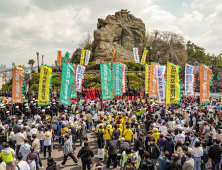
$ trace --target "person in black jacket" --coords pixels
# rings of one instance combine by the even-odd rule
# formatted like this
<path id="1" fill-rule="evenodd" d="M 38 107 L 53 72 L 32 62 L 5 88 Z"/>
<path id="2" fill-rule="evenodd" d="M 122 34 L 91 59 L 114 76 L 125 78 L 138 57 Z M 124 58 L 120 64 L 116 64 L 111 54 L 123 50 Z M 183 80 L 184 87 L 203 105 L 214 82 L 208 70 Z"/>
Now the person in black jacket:
<path id="1" fill-rule="evenodd" d="M 166 169 L 164 170 L 182 170 L 182 166 L 179 160 L 179 155 L 174 153 L 173 155 L 172 153 L 172 160 L 174 161 L 170 161 L 166 166 Z"/>
<path id="2" fill-rule="evenodd" d="M 221 140 L 219 139 L 214 140 L 216 141 L 216 144 L 210 147 L 209 151 L 208 152 L 208 157 L 212 159 L 212 167 L 216 167 L 214 166 L 217 165 L 217 169 L 219 169 L 219 165 L 221 158 L 222 151 L 222 147 L 220 146 Z"/>
<path id="3" fill-rule="evenodd" d="M 84 147 L 81 148 L 77 156 L 77 158 L 81 158 L 83 170 L 86 170 L 86 165 L 87 167 L 87 169 L 90 170 L 90 165 L 92 161 L 92 159 L 90 158 L 94 157 L 94 153 L 93 153 L 92 149 L 89 148 L 88 143 L 89 142 L 84 142 Z"/>
<path id="4" fill-rule="evenodd" d="M 154 167 L 152 161 L 150 160 L 150 156 L 149 152 L 145 151 L 144 154 L 145 159 L 140 162 L 139 169 L 144 170 L 154 170 Z"/>
<path id="5" fill-rule="evenodd" d="M 134 151 L 138 151 L 140 146 L 141 148 L 145 149 L 144 142 L 144 133 L 140 133 L 140 136 L 135 140 L 134 145 Z"/>
<path id="6" fill-rule="evenodd" d="M 117 141 L 117 139 L 116 141 L 114 136 L 113 136 L 111 141 L 109 141 L 109 145 L 108 154 L 109 155 L 107 163 L 107 168 L 109 168 L 111 161 L 112 159 L 114 163 L 113 168 L 114 170 L 117 166 L 117 152 L 118 154 L 117 149 L 117 144 L 118 146 Z"/>
<path id="7" fill-rule="evenodd" d="M 52 157 L 48 157 L 47 162 L 47 166 L 46 170 L 56 170 L 56 163 L 53 159 Z"/>
<path id="8" fill-rule="evenodd" d="M 121 133 L 119 128 L 118 130 L 118 126 L 120 126 L 115 124 L 114 126 L 115 130 L 113 131 L 112 136 L 116 138 L 114 139 L 117 140 L 118 145 L 117 149 L 121 148 L 120 147 L 120 142 L 119 137 L 121 134 L 119 133 Z"/>
<path id="9" fill-rule="evenodd" d="M 147 137 L 145 139 L 145 145 L 146 151 L 148 151 L 150 144 L 150 139 L 152 136 L 152 132 L 150 131 L 147 132 Z"/>
<path id="10" fill-rule="evenodd" d="M 151 137 L 150 140 L 150 145 L 148 149 L 148 151 L 150 155 L 151 161 L 152 159 L 153 166 L 155 166 L 158 158 L 160 154 L 160 150 L 159 146 L 155 143 L 155 141 L 154 137 Z"/>

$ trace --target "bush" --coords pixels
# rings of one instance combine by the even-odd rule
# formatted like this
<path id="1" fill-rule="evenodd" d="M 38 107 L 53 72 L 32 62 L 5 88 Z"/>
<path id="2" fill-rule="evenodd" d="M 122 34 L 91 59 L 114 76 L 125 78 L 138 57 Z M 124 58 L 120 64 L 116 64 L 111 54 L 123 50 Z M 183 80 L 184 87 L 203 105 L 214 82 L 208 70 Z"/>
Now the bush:
<path id="1" fill-rule="evenodd" d="M 9 81 L 5 83 L 0 91 L 3 91 L 12 90 L 12 79 L 9 80 Z"/>
<path id="2" fill-rule="evenodd" d="M 94 70 L 95 67 L 96 69 L 96 63 L 95 62 L 91 62 L 87 65 L 89 66 L 86 66 L 86 71 L 90 70 Z"/>
<path id="3" fill-rule="evenodd" d="M 28 91 L 31 93 L 34 89 L 34 91 L 38 91 L 39 87 L 39 84 L 34 84 L 31 86 L 30 87 Z"/>

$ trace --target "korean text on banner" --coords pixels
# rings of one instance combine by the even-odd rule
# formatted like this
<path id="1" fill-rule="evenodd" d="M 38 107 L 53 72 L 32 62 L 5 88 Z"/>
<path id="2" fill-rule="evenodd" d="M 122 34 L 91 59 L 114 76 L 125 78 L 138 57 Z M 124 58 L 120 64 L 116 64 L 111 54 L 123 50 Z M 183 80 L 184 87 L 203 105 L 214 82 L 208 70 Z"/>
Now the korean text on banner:
<path id="1" fill-rule="evenodd" d="M 166 107 L 170 106 L 172 104 L 177 104 L 180 98 L 180 92 L 179 75 L 179 70 L 180 66 L 176 65 L 173 64 L 168 61 L 167 64 L 167 72 L 166 89 Z"/>
<path id="2" fill-rule="evenodd" d="M 184 95 L 188 97 L 189 96 L 194 96 L 194 67 L 188 64 L 185 64 L 185 90 Z"/>
<path id="3" fill-rule="evenodd" d="M 57 66 L 61 66 L 62 54 L 62 52 L 61 51 L 57 51 Z"/>
<path id="4" fill-rule="evenodd" d="M 112 87 L 111 82 L 111 64 L 109 63 L 100 63 L 100 67 L 101 83 L 102 99 L 103 100 L 113 99 Z"/>
<path id="5" fill-rule="evenodd" d="M 122 64 L 122 93 L 125 93 L 126 91 L 126 65 L 124 64 Z"/>
<path id="6" fill-rule="evenodd" d="M 202 64 L 200 64 L 200 103 L 202 104 L 211 102 L 210 101 L 209 96 L 210 98 L 210 92 L 209 90 L 211 78 L 212 72 L 208 67 Z"/>
<path id="7" fill-rule="evenodd" d="M 63 62 L 66 61 L 68 61 L 69 55 L 70 55 L 69 52 L 66 52 L 64 58 L 63 57 Z"/>
<path id="8" fill-rule="evenodd" d="M 74 80 L 74 71 L 75 65 L 74 65 L 67 63 L 64 62 L 63 64 L 62 71 L 61 85 L 60 98 L 59 103 L 62 104 L 66 105 L 70 105 L 70 103 L 72 87 Z"/>
<path id="9" fill-rule="evenodd" d="M 113 91 L 115 95 L 122 95 L 122 64 L 114 63 L 113 64 L 112 74 L 113 78 Z"/>
<path id="10" fill-rule="evenodd" d="M 156 71 L 159 65 L 160 64 L 155 63 L 151 63 L 150 71 L 150 75 L 149 88 L 149 97 L 152 98 L 158 98 L 157 87 Z"/>
<path id="11" fill-rule="evenodd" d="M 80 65 L 78 65 L 76 71 L 76 91 L 81 92 L 82 86 L 82 82 L 84 77 L 85 67 Z"/>
<path id="12" fill-rule="evenodd" d="M 144 65 L 146 61 L 146 57 L 148 52 L 148 50 L 144 49 L 143 54 L 141 60 L 141 65 Z"/>
<path id="13" fill-rule="evenodd" d="M 90 59 L 91 51 L 90 50 L 86 50 L 85 60 L 84 65 L 87 66 L 88 66 L 89 61 Z"/>
<path id="14" fill-rule="evenodd" d="M 116 62 L 118 54 L 118 49 L 114 49 L 113 53 L 112 62 Z"/>
<path id="15" fill-rule="evenodd" d="M 39 84 L 38 97 L 38 104 L 41 105 L 49 105 L 50 103 L 50 93 L 52 73 L 52 68 L 44 65 L 41 65 L 40 74 Z"/>
<path id="16" fill-rule="evenodd" d="M 139 50 L 138 48 L 133 48 L 133 51 L 135 63 L 140 63 Z"/>
<path id="17" fill-rule="evenodd" d="M 84 61 L 86 50 L 82 49 L 81 53 L 80 64 L 81 65 L 85 64 L 84 63 Z"/>
<path id="18" fill-rule="evenodd" d="M 12 103 L 23 103 L 23 92 L 22 88 L 23 84 L 23 77 L 25 70 L 25 66 L 17 66 L 17 68 L 14 64 L 13 66 L 12 77 Z"/>
<path id="19" fill-rule="evenodd" d="M 149 87 L 150 73 L 150 65 L 146 64 L 145 67 L 145 92 L 146 94 L 149 93 Z"/>
<path id="20" fill-rule="evenodd" d="M 222 109 L 222 101 L 221 101 L 220 106 Z M 221 92 L 221 100 L 222 100 L 222 90 Z"/>
<path id="21" fill-rule="evenodd" d="M 166 66 L 158 66 L 158 69 L 156 71 L 157 83 L 158 99 L 160 104 L 164 104 L 166 99 L 166 82 L 164 78 L 165 70 L 166 70 Z"/>

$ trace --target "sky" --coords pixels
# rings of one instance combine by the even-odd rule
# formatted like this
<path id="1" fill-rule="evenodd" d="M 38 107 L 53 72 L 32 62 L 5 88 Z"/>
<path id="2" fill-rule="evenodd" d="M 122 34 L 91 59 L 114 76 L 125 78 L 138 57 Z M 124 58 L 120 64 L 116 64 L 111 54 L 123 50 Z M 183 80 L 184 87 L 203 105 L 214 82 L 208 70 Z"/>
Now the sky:
<path id="1" fill-rule="evenodd" d="M 88 32 L 92 33 L 97 27 L 97 21 L 99 17 L 105 19 L 107 15 L 114 15 L 116 11 L 123 9 L 127 9 L 136 17 L 142 19 L 146 26 L 146 31 L 151 32 L 155 29 L 174 32 L 183 35 L 186 41 L 190 40 L 197 45 L 205 48 L 207 52 L 217 55 L 222 52 L 222 0 L 111 0 L 34 0 L 0 0 L 0 64 L 5 64 L 10 68 L 13 61 L 17 65 L 24 64 L 28 67 L 28 59 L 34 59 L 37 65 L 36 56 L 36 51 L 38 51 L 40 56 L 44 55 L 44 64 L 53 65 L 57 57 L 57 50 L 61 50 L 64 56 L 66 50 L 72 54 L 78 46 L 78 43 L 82 36 Z"/>

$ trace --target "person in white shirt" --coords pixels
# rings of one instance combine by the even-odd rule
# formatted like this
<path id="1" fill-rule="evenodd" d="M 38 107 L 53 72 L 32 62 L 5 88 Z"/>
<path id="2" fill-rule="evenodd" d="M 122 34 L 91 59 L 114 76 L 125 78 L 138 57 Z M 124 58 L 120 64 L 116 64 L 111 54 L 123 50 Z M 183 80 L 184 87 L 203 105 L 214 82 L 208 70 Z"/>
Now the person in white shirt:
<path id="1" fill-rule="evenodd" d="M 183 141 L 182 142 L 183 145 L 185 141 L 185 136 L 186 135 L 182 134 L 182 130 L 180 128 L 178 131 L 178 134 L 176 135 L 174 139 L 177 144 L 178 139 L 179 140 Z"/>
<path id="2" fill-rule="evenodd" d="M 203 156 L 203 149 L 204 148 L 200 147 L 200 141 L 198 141 L 195 143 L 195 147 L 193 149 L 193 153 L 192 151 L 194 162 L 194 169 L 198 170 L 202 168 L 200 168 L 201 164 L 201 156 Z"/>
<path id="3" fill-rule="evenodd" d="M 22 160 L 23 157 L 20 153 L 17 157 L 18 164 L 17 165 L 15 168 L 15 170 L 30 170 L 30 167 L 27 162 Z"/>
<path id="4" fill-rule="evenodd" d="M 160 130 L 162 134 L 163 133 L 165 137 L 166 135 L 167 130 L 166 123 L 167 122 L 163 122 L 163 125 L 159 128 L 159 132 Z"/>
<path id="5" fill-rule="evenodd" d="M 190 119 L 190 115 L 189 110 L 188 112 L 185 116 L 185 124 L 187 121 L 188 123 Z"/>
<path id="6" fill-rule="evenodd" d="M 48 147 L 49 157 L 51 157 L 51 141 L 52 135 L 51 131 L 47 128 L 45 128 L 45 132 L 43 136 L 42 140 L 44 140 L 44 158 L 46 158 L 46 150 Z"/>
<path id="7" fill-rule="evenodd" d="M 32 136 L 34 133 L 36 136 L 37 130 L 37 129 L 35 125 L 32 125 L 32 129 L 30 131 L 31 143 L 32 143 L 34 139 L 33 140 Z"/>
<path id="8" fill-rule="evenodd" d="M 41 118 L 38 114 L 37 111 L 34 117 L 35 122 L 37 120 L 41 120 Z"/>
<path id="9" fill-rule="evenodd" d="M 16 152 L 16 156 L 17 156 L 21 146 L 24 142 L 25 137 L 23 133 L 21 133 L 21 127 L 20 129 L 19 127 L 18 132 L 15 136 L 16 143 L 17 145 Z"/>

